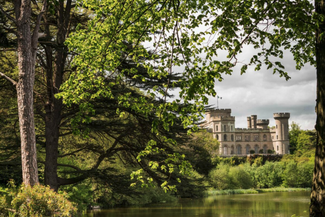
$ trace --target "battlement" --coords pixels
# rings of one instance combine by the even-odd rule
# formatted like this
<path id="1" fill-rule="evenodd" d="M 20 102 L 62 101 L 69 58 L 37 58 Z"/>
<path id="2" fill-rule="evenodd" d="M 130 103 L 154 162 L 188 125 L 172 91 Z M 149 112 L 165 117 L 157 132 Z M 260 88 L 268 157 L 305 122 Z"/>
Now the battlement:
<path id="1" fill-rule="evenodd" d="M 260 132 L 265 130 L 266 129 L 256 128 L 235 128 L 235 131 L 238 132 Z M 268 132 L 268 129 L 267 130 Z"/>
<path id="2" fill-rule="evenodd" d="M 290 118 L 290 113 L 274 113 L 273 116 L 275 119 L 278 118 Z"/>
<path id="3" fill-rule="evenodd" d="M 236 131 L 246 131 L 251 129 L 243 128 L 235 128 Z"/>
<path id="4" fill-rule="evenodd" d="M 207 112 L 212 113 L 231 113 L 231 109 L 211 109 L 207 110 Z"/>
<path id="5" fill-rule="evenodd" d="M 211 116 L 209 120 L 210 121 L 233 121 L 235 120 L 235 116 Z"/>
<path id="6" fill-rule="evenodd" d="M 269 123 L 269 119 L 258 119 L 257 122 L 258 125 L 268 125 Z"/>

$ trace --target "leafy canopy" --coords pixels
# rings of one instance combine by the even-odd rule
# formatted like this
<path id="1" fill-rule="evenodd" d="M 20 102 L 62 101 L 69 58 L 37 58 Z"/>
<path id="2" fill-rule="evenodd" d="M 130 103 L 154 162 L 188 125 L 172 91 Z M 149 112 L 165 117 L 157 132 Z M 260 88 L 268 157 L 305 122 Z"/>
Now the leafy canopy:
<path id="1" fill-rule="evenodd" d="M 284 0 L 204 0 L 200 1 L 186 0 L 181 1 L 171 0 L 86 0 L 82 2 L 83 10 L 89 10 L 91 19 L 85 29 L 80 27 L 70 38 L 67 42 L 70 50 L 78 54 L 72 63 L 77 69 L 63 86 L 62 91 L 59 95 L 67 105 L 79 104 L 81 112 L 86 114 L 95 112 L 89 100 L 100 97 L 117 98 L 111 90 L 121 86 L 126 86 L 133 82 L 151 83 L 155 81 L 166 80 L 162 89 L 155 85 L 151 88 L 140 87 L 148 96 L 136 97 L 127 92 L 119 95 L 117 99 L 118 103 L 146 116 L 153 113 L 158 117 L 152 121 L 152 132 L 158 134 L 158 128 L 162 127 L 167 130 L 174 124 L 175 119 L 179 118 L 185 127 L 195 128 L 195 124 L 201 116 L 205 106 L 208 102 L 208 95 L 216 96 L 214 88 L 215 79 L 222 80 L 222 74 L 231 74 L 238 63 L 237 55 L 243 51 L 244 45 L 255 49 L 248 62 L 242 64 L 240 73 L 245 73 L 252 65 L 257 71 L 264 65 L 286 79 L 290 78 L 280 61 L 283 57 L 283 50 L 290 50 L 296 62 L 296 68 L 300 69 L 305 63 L 315 64 L 314 52 L 314 31 L 322 17 L 313 12 L 314 6 L 307 0 L 298 0 L 294 1 Z M 122 68 L 123 61 L 131 60 L 147 69 L 147 77 L 134 68 Z M 176 87 L 180 87 L 179 98 L 169 99 L 169 91 Z M 142 155 L 158 151 L 153 141 L 148 143 L 147 148 Z M 149 96 L 160 99 L 165 102 L 157 106 L 147 100 Z M 176 73 L 180 73 L 182 78 L 177 81 L 171 81 L 167 77 Z M 176 162 L 182 156 L 170 156 L 169 162 Z M 165 138 L 166 142 L 174 144 L 172 140 Z M 156 168 L 158 163 L 152 163 Z M 122 115 L 117 108 L 116 112 Z"/>

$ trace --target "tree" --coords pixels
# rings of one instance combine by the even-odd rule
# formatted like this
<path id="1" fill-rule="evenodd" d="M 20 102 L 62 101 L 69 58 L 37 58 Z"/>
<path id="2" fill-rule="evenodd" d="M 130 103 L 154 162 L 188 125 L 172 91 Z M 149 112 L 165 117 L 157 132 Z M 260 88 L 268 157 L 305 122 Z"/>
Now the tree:
<path id="1" fill-rule="evenodd" d="M 295 153 L 295 152 L 297 148 L 297 141 L 298 137 L 301 132 L 300 126 L 297 123 L 293 122 L 292 122 L 290 127 L 291 127 L 289 132 L 289 136 L 290 150 L 291 154 Z"/>
<path id="2" fill-rule="evenodd" d="M 153 47 L 164 58 L 156 65 L 160 66 L 158 71 L 152 70 L 153 62 L 148 61 L 144 63 L 152 76 L 162 77 L 172 72 L 172 66 L 183 66 L 183 80 L 181 84 L 180 96 L 185 104 L 191 101 L 195 104 L 189 110 L 195 116 L 187 116 L 187 111 L 180 115 L 184 125 L 191 125 L 207 101 L 206 94 L 215 96 L 214 85 L 214 78 L 222 80 L 222 73 L 231 74 L 234 66 L 238 64 L 237 54 L 241 53 L 244 45 L 249 45 L 255 48 L 256 52 L 251 58 L 249 62 L 243 64 L 241 68 L 242 74 L 253 65 L 257 71 L 264 65 L 286 79 L 290 78 L 280 61 L 273 58 L 283 58 L 283 50 L 289 50 L 296 61 L 296 68 L 299 69 L 308 62 L 317 67 L 317 103 L 316 107 L 317 117 L 316 129 L 318 133 L 312 196 L 310 211 L 311 216 L 325 216 L 324 200 L 322 195 L 325 188 L 323 184 L 325 171 L 322 165 L 325 158 L 325 150 L 323 146 L 324 136 L 324 77 L 324 41 L 323 37 L 324 21 L 324 1 L 316 0 L 314 5 L 307 0 L 285 1 L 265 0 L 261 1 L 253 0 L 244 1 L 240 0 L 207 1 L 156 1 L 136 2 L 124 1 L 124 4 L 119 5 L 104 1 L 99 2 L 85 1 L 85 7 L 94 9 L 95 13 L 94 19 L 90 24 L 88 29 L 80 31 L 73 36 L 69 42 L 70 48 L 80 55 L 74 60 L 78 71 L 65 86 L 65 93 L 61 95 L 67 103 L 80 101 L 74 98 L 73 91 L 81 93 L 91 90 L 93 85 L 101 85 L 101 80 L 96 80 L 96 73 L 105 72 L 109 76 L 116 76 L 117 82 L 123 79 L 123 74 L 115 74 L 115 69 L 120 63 L 116 57 L 121 50 L 126 49 L 123 45 L 123 39 L 128 38 L 134 42 L 134 52 L 128 57 L 141 62 L 141 56 L 147 56 L 146 52 L 138 46 L 140 42 L 153 41 Z M 172 124 L 167 107 L 172 110 L 175 103 L 166 101 L 165 105 L 157 110 L 164 126 Z M 82 98 L 94 97 L 98 95 L 111 95 L 108 88 L 88 96 L 81 94 Z M 215 56 L 223 50 L 227 53 L 226 60 L 217 60 Z M 134 108 L 144 108 L 144 112 L 154 108 L 150 107 L 146 108 L 140 102 Z M 155 40 L 152 33 L 160 31 L 163 35 Z M 193 29 L 203 26 L 208 28 L 202 31 Z M 121 99 L 120 103 L 126 103 L 128 99 Z M 166 90 L 172 84 L 166 82 Z M 206 40 L 212 36 L 215 35 L 214 40 Z M 148 93 L 155 95 L 154 90 Z M 135 70 L 133 75 L 138 76 Z M 204 53 L 204 58 L 199 54 Z M 90 106 L 85 104 L 86 108 Z"/>
<path id="3" fill-rule="evenodd" d="M 63 87 L 64 91 L 60 95 L 68 106 L 79 104 L 84 114 L 95 111 L 90 100 L 101 97 L 112 98 L 114 88 L 128 82 L 133 82 L 129 79 L 139 79 L 145 83 L 149 80 L 164 81 L 163 88 L 157 86 L 150 89 L 140 88 L 153 98 L 160 98 L 162 102 L 158 107 L 143 96 L 132 96 L 128 91 L 119 96 L 116 103 L 147 117 L 153 112 L 157 118 L 152 120 L 152 132 L 159 136 L 158 128 L 162 127 L 167 131 L 174 123 L 175 119 L 180 118 L 184 126 L 194 126 L 208 101 L 206 96 L 216 94 L 213 88 L 215 79 L 222 80 L 222 73 L 231 74 L 238 62 L 238 54 L 242 52 L 244 44 L 256 49 L 250 60 L 241 66 L 242 73 L 254 66 L 256 71 L 265 66 L 286 79 L 290 78 L 280 61 L 273 58 L 283 58 L 283 49 L 292 52 L 298 70 L 308 62 L 317 67 L 317 121 L 316 125 L 317 135 L 317 143 L 312 198 L 310 211 L 312 216 L 320 216 L 325 214 L 322 196 L 324 175 L 322 164 L 324 159 L 323 136 L 324 130 L 323 103 L 324 85 L 323 70 L 324 41 L 322 36 L 324 27 L 324 2 L 316 0 L 314 5 L 307 0 L 285 1 L 266 0 L 260 1 L 256 0 L 182 1 L 129 1 L 117 2 L 84 0 L 82 6 L 93 13 L 87 29 L 80 28 L 67 42 L 72 52 L 79 54 L 74 60 L 75 70 Z M 142 64 L 150 77 L 143 76 L 136 68 L 125 68 L 118 71 L 124 60 L 131 60 L 137 64 Z M 168 92 L 176 83 L 180 88 L 179 100 L 167 101 Z M 171 83 L 167 76 L 173 75 L 178 68 L 183 66 L 182 79 Z M 139 157 L 145 156 L 155 150 L 154 143 L 150 142 Z M 142 44 L 149 41 L 153 49 L 153 56 Z M 219 53 L 227 53 L 226 58 L 217 59 Z M 168 161 L 178 161 L 175 156 Z M 8 17 L 3 8 L 0 10 Z M 165 141 L 170 141 L 167 137 L 163 137 Z M 188 106 L 182 108 L 181 103 Z M 116 113 L 122 114 L 117 108 Z M 202 31 L 197 27 L 204 27 Z"/>
<path id="4" fill-rule="evenodd" d="M 77 10 L 73 10 L 73 1 L 69 0 L 65 2 L 50 2 L 48 6 L 48 10 L 43 14 L 44 22 L 41 23 L 41 31 L 45 33 L 45 37 L 41 38 L 37 52 L 37 64 L 35 90 L 36 95 L 35 104 L 35 108 L 37 124 L 37 140 L 41 152 L 44 146 L 46 150 L 45 161 L 41 161 L 45 166 L 45 170 L 44 183 L 57 191 L 59 186 L 78 182 L 89 177 L 98 175 L 98 168 L 103 159 L 108 160 L 117 153 L 122 152 L 127 152 L 129 160 L 133 156 L 137 156 L 143 146 L 139 146 L 138 149 L 127 147 L 119 147 L 125 143 L 132 144 L 135 148 L 135 143 L 127 140 L 131 138 L 123 132 L 133 132 L 136 136 L 140 131 L 144 136 L 146 132 L 136 129 L 135 124 L 127 126 L 127 122 L 124 118 L 118 119 L 119 115 L 115 113 L 117 109 L 129 118 L 145 123 L 141 114 L 131 113 L 127 107 L 122 105 L 118 105 L 114 97 L 119 97 L 119 93 L 127 93 L 136 98 L 144 98 L 155 106 L 161 104 L 160 99 L 152 100 L 151 97 L 138 93 L 138 87 L 149 89 L 154 86 L 160 91 L 165 91 L 161 83 L 172 82 L 177 83 L 181 77 L 177 75 L 173 75 L 165 77 L 159 80 L 152 79 L 145 70 L 130 60 L 125 60 L 125 55 L 129 55 L 127 50 L 120 54 L 123 60 L 118 69 L 120 71 L 127 69 L 136 69 L 147 82 L 143 82 L 140 78 L 133 78 L 132 74 L 126 75 L 128 81 L 123 84 L 113 88 L 113 98 L 105 99 L 101 97 L 87 101 L 93 105 L 97 113 L 93 115 L 83 111 L 82 106 L 74 104 L 68 109 L 62 104 L 62 100 L 54 97 L 59 90 L 62 83 L 73 69 L 70 67 L 69 60 L 73 58 L 73 53 L 69 53 L 64 43 L 69 33 L 75 29 L 78 24 L 80 29 L 82 24 L 89 19 L 86 13 L 82 13 Z M 87 139 L 71 139 L 72 130 L 78 133 L 88 131 L 95 132 L 91 136 L 101 140 L 107 144 L 105 148 L 109 148 L 114 140 L 118 139 L 114 148 L 110 148 L 106 153 L 98 152 L 100 161 L 90 169 L 84 170 L 80 168 L 75 172 L 71 179 L 58 175 L 58 168 L 76 168 L 76 166 L 64 164 L 60 163 L 62 156 L 69 157 L 70 155 L 77 154 L 87 151 L 92 152 L 97 152 L 94 147 L 99 147 Z M 59 138 L 66 136 L 71 138 L 70 142 L 76 146 L 70 146 L 65 150 L 63 145 L 59 143 Z M 92 118 L 92 124 L 74 121 L 70 121 L 70 117 L 85 118 Z M 34 13 L 38 13 L 39 8 L 33 4 Z M 152 120 L 156 119 L 155 115 L 150 114 L 148 118 Z M 6 29 L 8 34 L 16 29 Z M 10 37 L 6 35 L 5 40 L 10 42 Z M 103 136 L 98 136 L 105 134 L 109 136 L 110 140 Z M 8 6 L 5 12 L 11 11 L 9 6 Z M 4 27 L 8 22 L 2 20 Z M 182 134 L 181 130 L 177 129 L 177 133 Z M 14 47 L 16 43 L 12 42 L 10 45 Z M 162 135 L 166 134 L 163 131 L 159 130 Z M 110 79 L 104 82 L 109 84 Z M 119 138 L 123 134 L 125 138 Z M 5 76 L 9 77 L 8 72 Z M 99 122 L 101 126 L 97 126 Z M 136 141 L 134 137 L 132 141 Z"/>
<path id="5" fill-rule="evenodd" d="M 317 26 L 315 38 L 316 40 L 316 59 L 317 91 L 316 110 L 317 118 L 315 127 L 317 132 L 316 143 L 315 164 L 314 168 L 313 177 L 310 210 L 310 216 L 325 216 L 325 198 L 323 197 L 325 189 L 324 183 L 325 177 L 325 169 L 323 165 L 325 158 L 325 131 L 325 118 L 324 114 L 325 108 L 325 100 L 324 96 L 325 90 L 325 67 L 324 63 L 325 55 L 325 41 L 323 36 L 324 34 L 325 23 L 324 19 Z M 315 0 L 315 9 L 316 13 L 324 17 L 325 13 L 325 2 L 322 0 Z"/>
<path id="6" fill-rule="evenodd" d="M 16 82 L 2 73 L 0 74 L 9 80 L 16 86 L 20 132 L 21 146 L 22 171 L 24 184 L 33 186 L 38 183 L 38 172 L 36 150 L 36 142 L 35 133 L 33 97 L 34 88 L 35 72 L 36 54 L 39 35 L 39 29 L 42 16 L 46 8 L 46 0 L 43 3 L 42 9 L 38 15 L 33 29 L 31 23 L 32 9 L 30 0 L 18 0 L 14 2 L 14 16 L 6 12 L 2 6 L 0 8 L 2 15 L 12 24 L 16 26 L 17 47 L 18 65 L 19 74 L 18 77 L 18 82 Z"/>

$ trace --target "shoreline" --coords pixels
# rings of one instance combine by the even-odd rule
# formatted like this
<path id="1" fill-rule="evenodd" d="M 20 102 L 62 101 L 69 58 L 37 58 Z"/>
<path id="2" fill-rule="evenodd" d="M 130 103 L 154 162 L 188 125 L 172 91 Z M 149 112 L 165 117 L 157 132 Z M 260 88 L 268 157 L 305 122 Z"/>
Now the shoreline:
<path id="1" fill-rule="evenodd" d="M 255 194 L 271 192 L 288 192 L 307 191 L 311 191 L 311 188 L 293 188 L 277 187 L 273 187 L 275 188 L 270 188 L 252 189 L 234 189 L 216 190 L 208 190 L 204 192 L 204 196 L 206 197 L 209 196 L 222 195 L 241 194 Z"/>

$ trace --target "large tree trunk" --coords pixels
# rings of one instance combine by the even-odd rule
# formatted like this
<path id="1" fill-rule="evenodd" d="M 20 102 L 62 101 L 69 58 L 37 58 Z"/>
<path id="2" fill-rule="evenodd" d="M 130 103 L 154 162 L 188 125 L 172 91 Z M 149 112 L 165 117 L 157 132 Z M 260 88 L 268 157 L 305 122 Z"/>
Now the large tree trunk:
<path id="1" fill-rule="evenodd" d="M 325 116 L 324 112 L 325 106 L 325 42 L 323 34 L 325 33 L 325 23 L 323 22 L 319 27 L 316 32 L 316 43 L 317 79 L 317 93 L 316 112 L 317 116 L 316 125 L 317 137 L 316 144 L 315 163 L 313 175 L 313 179 L 311 196 L 310 213 L 311 217 L 325 217 Z M 325 0 L 315 0 L 315 4 L 316 12 L 319 14 L 325 15 Z"/>
<path id="2" fill-rule="evenodd" d="M 38 39 L 38 32 L 41 18 L 46 6 L 46 0 L 44 2 L 43 8 L 37 18 L 33 31 L 31 31 L 31 25 L 30 21 L 31 15 L 31 0 L 15 0 L 15 14 L 16 18 L 15 20 L 17 27 L 17 40 L 18 46 L 17 50 L 19 75 L 17 85 L 17 94 L 18 110 L 20 130 L 21 144 L 22 174 L 24 184 L 33 186 L 39 182 L 38 177 L 37 156 L 34 117 L 34 109 L 33 105 L 34 99 L 33 97 L 35 74 L 36 55 Z"/>
<path id="3" fill-rule="evenodd" d="M 63 77 L 67 55 L 67 49 L 64 43 L 67 36 L 67 32 L 70 19 L 71 4 L 71 0 L 68 0 L 65 6 L 64 1 L 60 1 L 59 5 L 59 9 L 57 12 L 57 21 L 58 31 L 56 37 L 58 49 L 56 51 L 55 62 L 55 66 L 53 70 L 52 65 L 52 48 L 47 47 L 47 73 L 46 77 L 47 83 L 47 103 L 45 106 L 46 115 L 45 113 L 45 124 L 46 128 L 45 132 L 46 140 L 46 150 L 45 173 L 45 184 L 50 186 L 53 189 L 57 191 L 60 185 L 59 180 L 57 174 L 57 165 L 59 141 L 59 131 L 61 119 L 62 107 L 62 99 L 55 99 L 55 94 L 58 93 L 63 81 Z"/>
<path id="4" fill-rule="evenodd" d="M 19 79 L 17 85 L 17 93 L 18 109 L 20 130 L 21 144 L 22 173 L 24 184 L 33 186 L 39 182 L 38 179 L 37 156 L 36 150 L 35 127 L 34 123 L 33 100 L 33 94 L 35 70 L 35 64 L 36 50 L 32 41 L 30 25 L 31 8 L 31 4 L 30 0 L 16 0 L 15 7 L 17 26 L 18 48 L 17 52 L 18 56 Z"/>

